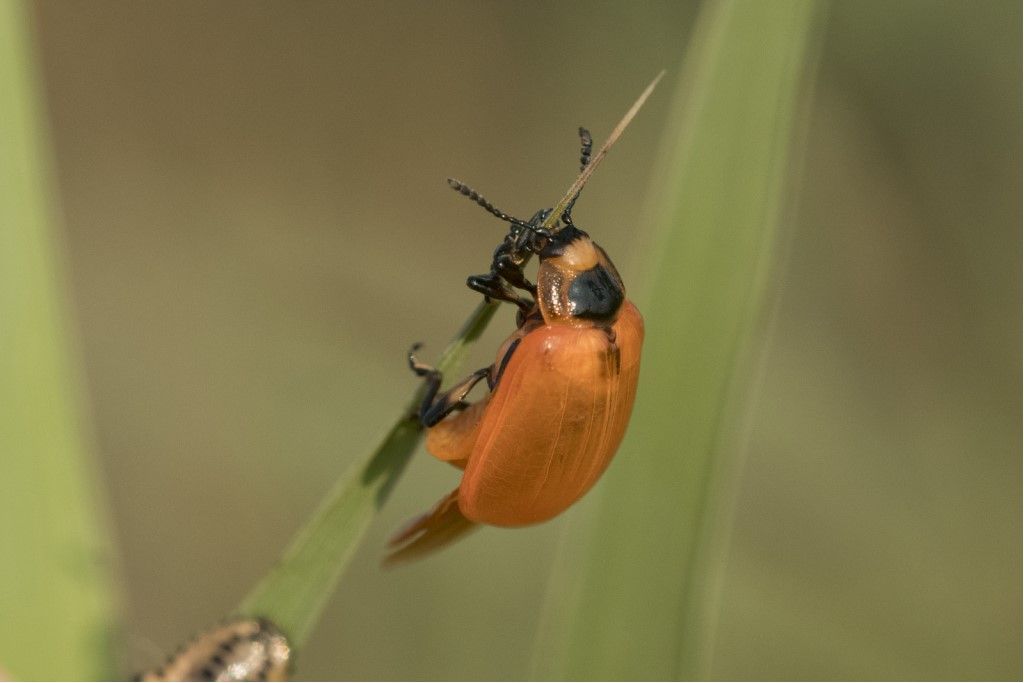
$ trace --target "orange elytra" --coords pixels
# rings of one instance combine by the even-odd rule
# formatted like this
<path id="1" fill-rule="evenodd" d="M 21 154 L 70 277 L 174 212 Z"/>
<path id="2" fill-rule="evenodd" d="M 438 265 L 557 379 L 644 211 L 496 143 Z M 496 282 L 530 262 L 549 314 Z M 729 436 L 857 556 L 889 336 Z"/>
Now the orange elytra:
<path id="1" fill-rule="evenodd" d="M 626 299 L 622 280 L 604 250 L 572 222 L 573 198 L 552 230 L 541 227 L 552 210 L 539 210 L 529 222 L 514 218 L 498 210 L 474 190 L 453 179 L 448 184 L 512 226 L 495 252 L 489 274 L 469 277 L 468 286 L 492 299 L 518 305 L 518 326 L 500 348 L 493 365 L 478 370 L 446 392 L 440 393 L 441 373 L 409 356 L 410 367 L 426 381 L 426 392 L 418 417 L 427 430 L 427 449 L 432 455 L 465 471 L 459 486 L 428 513 L 414 520 L 390 541 L 395 547 L 387 562 L 410 559 L 448 544 L 478 524 L 513 527 L 549 521 L 582 497 L 605 471 L 625 434 L 636 392 L 644 330 L 640 311 Z M 468 404 L 465 399 L 475 385 L 486 378 L 490 391 L 482 400 Z M 540 258 L 536 285 L 526 278 L 522 267 L 533 254 Z M 589 133 L 581 128 L 582 166 L 588 165 L 592 143 Z"/>

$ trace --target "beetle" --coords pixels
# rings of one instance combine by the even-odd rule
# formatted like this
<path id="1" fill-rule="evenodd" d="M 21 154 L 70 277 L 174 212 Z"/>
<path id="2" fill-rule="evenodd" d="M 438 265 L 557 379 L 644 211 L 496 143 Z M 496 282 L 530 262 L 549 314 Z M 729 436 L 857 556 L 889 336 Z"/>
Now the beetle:
<path id="1" fill-rule="evenodd" d="M 636 392 L 644 330 L 642 317 L 634 304 L 626 299 L 622 279 L 606 252 L 573 222 L 571 213 L 579 193 L 570 201 L 552 230 L 542 227 L 552 209 L 540 210 L 527 222 L 500 211 L 471 187 L 450 178 L 449 185 L 510 226 L 509 232 L 494 252 L 489 273 L 469 277 L 466 284 L 489 299 L 517 305 L 517 328 L 499 348 L 494 364 L 476 371 L 441 394 L 442 373 L 416 359 L 417 344 L 408 354 L 409 367 L 426 382 L 424 396 L 417 418 L 427 430 L 426 448 L 432 455 L 465 471 L 458 487 L 429 512 L 411 522 L 390 541 L 394 549 L 386 563 L 410 559 L 448 544 L 478 524 L 512 527 L 541 523 L 558 515 L 583 496 L 604 472 L 625 434 Z M 588 130 L 580 128 L 582 170 L 589 162 L 593 143 Z M 486 379 L 490 393 L 475 403 L 465 401 L 470 390 Z M 523 268 L 532 255 L 539 258 L 536 284 L 528 281 Z"/>

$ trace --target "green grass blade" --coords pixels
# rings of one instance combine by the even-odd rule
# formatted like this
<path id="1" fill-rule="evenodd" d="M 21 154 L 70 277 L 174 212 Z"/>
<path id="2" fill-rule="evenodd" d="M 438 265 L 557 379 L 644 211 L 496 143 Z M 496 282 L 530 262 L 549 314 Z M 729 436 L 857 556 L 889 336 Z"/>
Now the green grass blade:
<path id="1" fill-rule="evenodd" d="M 314 626 L 324 606 L 376 513 L 380 509 L 416 448 L 423 432 L 420 422 L 412 417 L 422 398 L 418 392 L 373 453 L 340 478 L 319 509 L 300 531 L 281 560 L 255 588 L 239 608 L 239 614 L 269 618 L 287 635 L 293 647 L 301 647 Z M 445 374 L 456 370 L 467 348 L 483 331 L 498 307 L 493 303 L 482 303 L 474 312 L 436 365 Z"/>
<path id="2" fill-rule="evenodd" d="M 701 678 L 709 644 L 708 527 L 718 485 L 714 474 L 728 457 L 736 426 L 732 407 L 746 383 L 736 372 L 749 352 L 753 328 L 760 318 L 774 253 L 797 102 L 816 22 L 814 0 L 783 0 L 767 3 L 723 1 L 704 4 L 675 94 L 650 214 L 656 246 L 644 267 L 651 279 L 631 291 L 646 315 L 647 333 L 638 400 L 629 434 L 581 530 L 571 528 L 555 565 L 534 664 L 538 677 L 611 680 Z"/>
<path id="3" fill-rule="evenodd" d="M 77 375 L 71 360 L 75 356 L 65 318 L 59 252 L 55 247 L 49 155 L 27 13 L 21 2 L 9 0 L 0 4 L 0 467 L 0 549 L 5 559 L 0 562 L 0 673 L 16 678 L 80 679 L 109 678 L 113 673 L 111 651 L 114 596 L 109 575 L 110 543 L 97 506 L 94 468 L 82 436 Z"/>

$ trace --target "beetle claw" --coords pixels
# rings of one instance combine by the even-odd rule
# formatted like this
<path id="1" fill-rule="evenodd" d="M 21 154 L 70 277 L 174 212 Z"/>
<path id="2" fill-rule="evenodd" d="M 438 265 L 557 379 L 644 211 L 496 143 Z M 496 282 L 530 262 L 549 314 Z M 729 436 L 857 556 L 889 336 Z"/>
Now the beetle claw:
<path id="1" fill-rule="evenodd" d="M 416 352 L 423 346 L 423 342 L 416 342 L 409 350 L 407 354 L 408 363 L 411 370 L 417 375 L 421 377 L 427 376 L 437 372 L 434 367 L 421 363 L 416 357 Z"/>
<path id="2" fill-rule="evenodd" d="M 383 561 L 383 566 L 392 566 L 427 555 L 453 542 L 475 528 L 476 524 L 464 516 L 458 506 L 458 497 L 459 489 L 455 489 L 437 504 L 433 510 L 410 521 L 389 540 L 389 545 L 396 548 Z"/>

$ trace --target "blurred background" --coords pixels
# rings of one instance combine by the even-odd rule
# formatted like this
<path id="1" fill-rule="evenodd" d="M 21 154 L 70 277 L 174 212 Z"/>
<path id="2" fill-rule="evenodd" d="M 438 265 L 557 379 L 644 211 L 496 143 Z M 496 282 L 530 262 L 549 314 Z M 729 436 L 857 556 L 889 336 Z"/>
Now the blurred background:
<path id="1" fill-rule="evenodd" d="M 415 386 L 402 357 L 413 340 L 439 351 L 478 299 L 462 285 L 467 274 L 485 271 L 502 228 L 444 186 L 448 175 L 468 181 L 506 211 L 525 216 L 558 198 L 576 173 L 576 125 L 586 124 L 602 139 L 654 73 L 677 72 L 697 9 L 694 3 L 127 2 L 39 0 L 32 9 L 46 92 L 65 229 L 61 237 L 94 437 L 116 540 L 125 619 L 125 672 L 153 665 L 190 635 L 230 611 L 271 564 L 337 475 L 373 448 Z M 728 552 L 712 673 L 715 678 L 1019 678 L 1021 674 L 1021 10 L 1018 2 L 837 2 L 829 5 L 795 206 L 752 404 L 751 430 Z M 299 662 L 299 677 L 355 679 L 517 679 L 526 677 L 538 615 L 562 520 L 520 531 L 486 530 L 417 567 L 382 573 L 378 566 L 387 534 L 456 485 L 457 473 L 420 453 L 371 530 Z M 575 216 L 612 254 L 627 283 L 644 276 L 643 227 L 636 224 L 669 102 L 664 92 L 652 99 L 591 183 Z M 504 311 L 467 367 L 484 364 L 513 321 Z"/>

